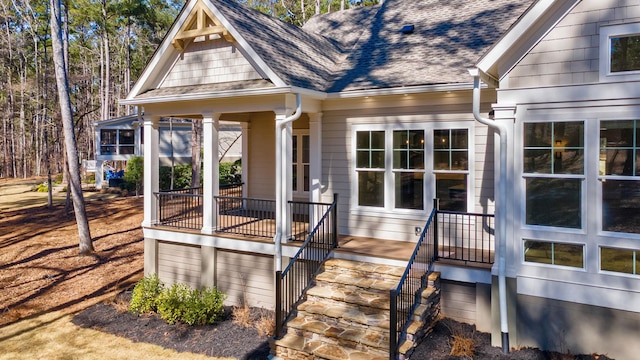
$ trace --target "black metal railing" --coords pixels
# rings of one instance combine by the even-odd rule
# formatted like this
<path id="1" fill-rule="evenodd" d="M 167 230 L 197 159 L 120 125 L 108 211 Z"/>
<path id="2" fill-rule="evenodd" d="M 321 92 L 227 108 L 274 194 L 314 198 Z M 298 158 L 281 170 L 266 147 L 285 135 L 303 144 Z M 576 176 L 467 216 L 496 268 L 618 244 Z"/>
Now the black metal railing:
<path id="1" fill-rule="evenodd" d="M 303 244 L 284 270 L 276 272 L 276 338 L 282 337 L 284 325 L 293 312 L 294 308 L 303 297 L 324 262 L 328 257 L 332 250 L 338 246 L 337 231 L 337 195 L 336 193 L 332 204 L 318 204 L 327 206 L 323 215 L 318 214 L 319 220 L 307 237 Z"/>
<path id="2" fill-rule="evenodd" d="M 435 246 L 436 246 L 438 259 L 448 259 L 475 263 L 490 264 L 494 263 L 495 234 L 495 216 L 490 214 L 466 213 L 438 210 L 436 220 L 437 234 Z"/>
<path id="3" fill-rule="evenodd" d="M 224 196 L 215 196 L 214 199 L 217 207 L 216 232 L 223 233 L 270 238 L 275 237 L 275 224 L 276 200 L 271 200 Z"/>
<path id="4" fill-rule="evenodd" d="M 202 195 L 198 193 L 194 193 L 197 189 L 181 189 L 179 190 L 166 191 L 154 193 L 157 200 L 157 215 L 158 217 L 157 224 L 170 227 L 192 229 L 202 229 Z"/>
<path id="5" fill-rule="evenodd" d="M 390 359 L 396 360 L 399 347 L 406 336 L 406 330 L 414 313 L 416 307 L 420 302 L 421 293 L 427 285 L 429 273 L 432 271 L 432 266 L 435 259 L 434 242 L 436 233 L 436 229 L 434 220 L 437 215 L 437 204 L 433 209 L 428 219 L 405 270 L 405 271 L 396 288 L 390 290 L 390 330 L 389 349 Z"/>

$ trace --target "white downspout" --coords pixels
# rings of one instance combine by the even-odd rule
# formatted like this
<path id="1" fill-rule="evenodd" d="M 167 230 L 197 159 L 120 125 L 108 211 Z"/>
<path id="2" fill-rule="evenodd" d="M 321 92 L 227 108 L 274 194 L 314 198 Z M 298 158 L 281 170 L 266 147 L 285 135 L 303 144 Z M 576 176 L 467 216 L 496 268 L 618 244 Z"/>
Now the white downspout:
<path id="1" fill-rule="evenodd" d="M 506 211 L 507 188 L 506 186 L 507 180 L 507 129 L 504 125 L 487 118 L 483 118 L 480 114 L 480 76 L 479 69 L 470 69 L 469 72 L 474 78 L 473 97 L 473 115 L 477 121 L 490 127 L 497 130 L 500 138 L 499 171 L 499 184 L 498 196 L 495 203 L 497 228 L 496 241 L 498 244 L 498 284 L 502 347 L 503 354 L 509 353 L 509 342 L 507 312 L 506 287 Z"/>
<path id="2" fill-rule="evenodd" d="M 274 237 L 275 251 L 275 271 L 282 271 L 282 236 L 284 225 L 282 222 L 283 215 L 287 210 L 287 193 L 284 188 L 283 183 L 286 179 L 287 170 L 285 166 L 287 154 L 283 151 L 286 139 L 282 136 L 286 125 L 298 119 L 302 113 L 301 96 L 298 92 L 296 95 L 296 110 L 294 114 L 281 120 L 276 120 L 276 233 Z"/>

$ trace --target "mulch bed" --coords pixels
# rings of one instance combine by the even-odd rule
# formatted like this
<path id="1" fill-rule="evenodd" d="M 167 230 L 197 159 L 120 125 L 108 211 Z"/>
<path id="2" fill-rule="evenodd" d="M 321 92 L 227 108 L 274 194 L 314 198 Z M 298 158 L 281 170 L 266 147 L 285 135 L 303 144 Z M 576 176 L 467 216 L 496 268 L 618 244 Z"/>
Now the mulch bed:
<path id="1" fill-rule="evenodd" d="M 139 316 L 128 312 L 119 312 L 113 305 L 101 303 L 83 310 L 72 319 L 73 323 L 81 327 L 90 328 L 127 338 L 135 342 L 151 343 L 180 352 L 197 353 L 215 357 L 229 357 L 246 360 L 262 360 L 267 358 L 270 350 L 267 336 L 260 336 L 255 328 L 245 328 L 233 322 L 231 307 L 225 307 L 225 312 L 222 320 L 212 325 L 200 326 L 190 326 L 183 324 L 168 324 L 157 315 L 153 314 Z M 257 320 L 265 310 L 261 309 L 251 309 L 252 318 Z"/>

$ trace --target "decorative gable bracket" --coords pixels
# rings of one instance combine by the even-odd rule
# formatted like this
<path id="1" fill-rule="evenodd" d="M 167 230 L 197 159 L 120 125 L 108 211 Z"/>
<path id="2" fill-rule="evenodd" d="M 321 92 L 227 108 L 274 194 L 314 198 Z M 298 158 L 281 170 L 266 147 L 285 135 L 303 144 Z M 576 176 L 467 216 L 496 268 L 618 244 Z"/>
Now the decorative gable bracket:
<path id="1" fill-rule="evenodd" d="M 212 35 L 218 35 L 227 41 L 231 42 L 235 41 L 228 31 L 212 13 L 209 8 L 202 3 L 202 1 L 198 1 L 178 32 L 171 43 L 178 50 L 183 51 L 189 43 L 198 37 L 206 37 Z"/>

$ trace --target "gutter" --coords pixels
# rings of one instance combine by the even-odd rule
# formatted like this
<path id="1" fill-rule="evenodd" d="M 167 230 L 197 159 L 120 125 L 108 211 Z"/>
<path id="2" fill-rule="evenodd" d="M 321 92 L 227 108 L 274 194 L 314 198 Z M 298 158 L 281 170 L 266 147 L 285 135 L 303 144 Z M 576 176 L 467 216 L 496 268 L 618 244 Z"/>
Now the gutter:
<path id="1" fill-rule="evenodd" d="M 284 220 L 284 216 L 287 212 L 287 193 L 285 190 L 285 185 L 288 177 L 287 168 L 287 152 L 282 150 L 286 147 L 286 138 L 283 133 L 286 131 L 286 126 L 299 118 L 302 112 L 301 107 L 301 93 L 296 93 L 296 111 L 292 115 L 280 120 L 276 120 L 276 233 L 274 237 L 275 251 L 275 271 L 282 271 L 282 237 L 285 226 Z"/>
<path id="2" fill-rule="evenodd" d="M 500 138 L 499 171 L 499 186 L 498 196 L 495 203 L 497 228 L 496 241 L 498 244 L 498 285 L 501 331 L 502 349 L 504 354 L 509 354 L 509 343 L 506 294 L 506 207 L 507 191 L 506 187 L 507 179 L 507 127 L 493 120 L 487 118 L 483 118 L 480 114 L 480 72 L 478 68 L 468 70 L 470 74 L 474 78 L 473 97 L 473 114 L 475 119 L 479 122 L 497 130 Z"/>

